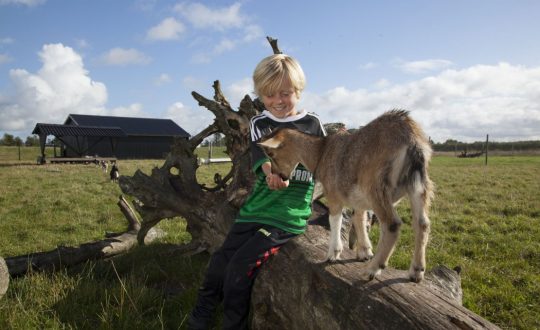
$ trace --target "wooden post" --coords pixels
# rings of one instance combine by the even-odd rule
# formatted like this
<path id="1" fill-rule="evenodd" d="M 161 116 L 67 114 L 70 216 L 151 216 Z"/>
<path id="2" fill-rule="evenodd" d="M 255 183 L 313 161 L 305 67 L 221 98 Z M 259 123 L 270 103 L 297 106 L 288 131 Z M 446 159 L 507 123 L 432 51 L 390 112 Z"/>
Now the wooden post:
<path id="1" fill-rule="evenodd" d="M 486 136 L 485 153 L 485 166 L 487 166 L 488 160 L 488 146 L 489 138 L 489 134 L 487 135 Z"/>
<path id="2" fill-rule="evenodd" d="M 43 133 L 40 133 L 39 136 L 40 142 L 40 146 L 41 156 L 39 159 L 39 164 L 41 165 L 45 164 L 45 150 L 47 134 Z"/>

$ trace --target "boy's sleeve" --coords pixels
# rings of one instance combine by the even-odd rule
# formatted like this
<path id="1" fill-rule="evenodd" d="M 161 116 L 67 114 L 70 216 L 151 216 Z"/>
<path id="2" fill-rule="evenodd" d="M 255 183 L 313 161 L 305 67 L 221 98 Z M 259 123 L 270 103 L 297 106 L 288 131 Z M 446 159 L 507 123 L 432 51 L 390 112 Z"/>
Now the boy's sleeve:
<path id="1" fill-rule="evenodd" d="M 318 117 L 317 118 L 318 125 L 319 127 L 317 136 L 323 136 L 321 137 L 327 136 L 327 133 L 324 127 L 324 126 Z"/>
<path id="2" fill-rule="evenodd" d="M 259 167 L 265 162 L 269 161 L 268 158 L 263 151 L 261 147 L 257 144 L 264 135 L 259 127 L 252 121 L 250 124 L 251 136 L 250 149 L 252 165 L 252 170 L 256 173 Z"/>
<path id="3" fill-rule="evenodd" d="M 269 161 L 267 157 L 264 153 L 262 149 L 257 145 L 257 142 L 253 141 L 251 141 L 250 148 L 252 165 L 252 169 L 255 173 L 259 167 L 265 162 Z"/>

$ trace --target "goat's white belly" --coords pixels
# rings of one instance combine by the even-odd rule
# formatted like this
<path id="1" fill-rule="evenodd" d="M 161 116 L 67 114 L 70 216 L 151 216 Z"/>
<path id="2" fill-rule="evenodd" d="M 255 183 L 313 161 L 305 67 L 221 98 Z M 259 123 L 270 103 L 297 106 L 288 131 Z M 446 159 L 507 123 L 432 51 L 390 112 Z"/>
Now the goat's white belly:
<path id="1" fill-rule="evenodd" d="M 356 209 L 368 209 L 370 208 L 370 204 L 368 198 L 367 199 L 367 194 L 358 187 L 354 187 L 351 191 L 346 198 L 345 204 L 346 204 L 350 207 Z"/>

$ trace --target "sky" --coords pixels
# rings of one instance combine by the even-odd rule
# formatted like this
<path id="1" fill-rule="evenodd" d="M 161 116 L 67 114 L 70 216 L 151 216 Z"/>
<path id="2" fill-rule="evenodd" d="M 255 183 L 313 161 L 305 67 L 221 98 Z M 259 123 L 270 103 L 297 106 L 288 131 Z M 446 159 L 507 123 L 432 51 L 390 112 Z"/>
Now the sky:
<path id="1" fill-rule="evenodd" d="M 170 118 L 193 136 L 213 122 L 213 114 L 198 105 L 191 95 L 193 90 L 209 98 L 213 96 L 212 82 L 219 80 L 225 95 L 234 108 L 246 94 L 254 97 L 251 76 L 258 61 L 272 53 L 266 35 L 278 39 L 280 49 L 300 61 L 306 75 L 307 83 L 298 107 L 318 114 L 324 123 L 341 122 L 352 128 L 364 125 L 384 112 L 396 108 L 409 110 L 435 143 L 453 139 L 466 142 L 483 141 L 489 133 L 490 141 L 540 140 L 540 1 L 506 0 L 391 1 L 345 0 L 332 1 L 248 0 L 229 1 L 91 0 L 0 0 L 0 137 L 6 133 L 26 139 L 37 123 L 63 123 L 71 113 L 135 117 Z"/>

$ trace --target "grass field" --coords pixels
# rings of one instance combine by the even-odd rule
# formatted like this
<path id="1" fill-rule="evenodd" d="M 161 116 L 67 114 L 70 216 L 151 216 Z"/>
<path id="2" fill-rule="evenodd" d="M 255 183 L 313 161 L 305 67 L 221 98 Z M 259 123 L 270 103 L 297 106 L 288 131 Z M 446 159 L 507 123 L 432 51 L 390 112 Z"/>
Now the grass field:
<path id="1" fill-rule="evenodd" d="M 483 159 L 462 159 L 438 156 L 433 159 L 430 172 L 436 187 L 436 196 L 431 210 L 432 233 L 428 249 L 428 269 L 440 263 L 450 267 L 461 266 L 465 306 L 505 329 L 540 329 L 540 179 L 540 157 L 491 157 L 487 166 L 483 165 Z M 0 329 L 154 329 L 158 328 L 173 329 L 184 328 L 186 316 L 193 304 L 208 256 L 183 257 L 174 252 L 177 245 L 190 240 L 183 219 L 164 220 L 158 225 L 169 234 L 150 246 L 137 248 L 128 254 L 106 261 L 91 262 L 52 274 L 37 273 L 12 280 L 7 294 L 0 301 Z M 103 238 L 105 231 L 122 231 L 127 224 L 115 203 L 121 190 L 95 165 L 33 165 L 36 154 L 20 161 L 7 158 L 5 150 L 0 149 L 0 256 L 6 257 L 38 251 L 52 250 L 58 245 L 75 245 Z M 400 203 L 399 210 L 405 223 L 402 235 L 390 263 L 393 268 L 408 269 L 412 242 L 408 202 Z M 153 167 L 163 165 L 161 160 L 119 162 L 121 175 L 131 175 L 138 168 L 148 173 Z M 197 175 L 201 181 L 212 181 L 214 171 L 226 172 L 228 164 L 201 166 Z M 370 235 L 375 243 L 378 233 L 377 225 Z"/>

